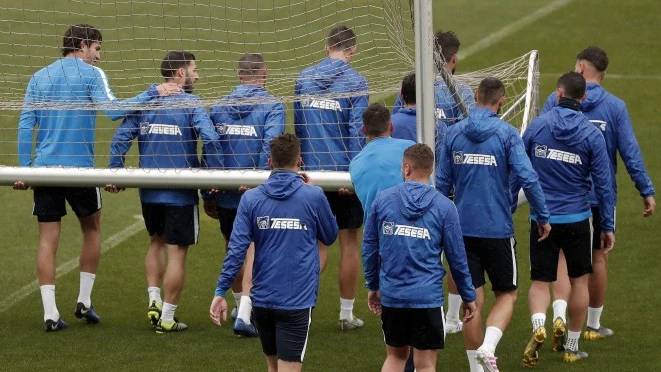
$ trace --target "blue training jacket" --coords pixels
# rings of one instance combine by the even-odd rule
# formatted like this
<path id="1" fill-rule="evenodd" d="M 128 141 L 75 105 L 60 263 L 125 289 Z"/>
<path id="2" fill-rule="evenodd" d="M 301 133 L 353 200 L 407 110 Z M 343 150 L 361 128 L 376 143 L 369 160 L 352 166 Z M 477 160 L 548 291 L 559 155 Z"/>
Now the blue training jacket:
<path id="1" fill-rule="evenodd" d="M 541 223 L 548 222 L 549 212 L 546 206 L 545 198 L 536 173 L 533 169 L 520 136 L 514 127 L 499 119 L 496 113 L 486 108 L 478 107 L 472 110 L 468 118 L 447 129 L 446 155 L 437 167 L 436 178 L 436 187 L 446 196 L 455 187 L 455 202 L 459 215 L 464 236 L 487 238 L 511 238 L 514 234 L 510 205 L 511 205 L 510 178 L 512 174 L 523 186 L 527 197 L 530 202 L 532 211 Z"/>
<path id="2" fill-rule="evenodd" d="M 437 119 L 444 122 L 448 126 L 453 125 L 464 118 L 456 103 L 453 96 L 444 80 L 439 79 L 434 84 L 436 112 Z M 476 107 L 473 93 L 469 86 L 457 81 L 456 88 L 466 108 L 469 112 Z M 394 115 L 403 110 L 405 105 L 400 93 L 398 94 L 391 113 Z"/>
<path id="3" fill-rule="evenodd" d="M 393 124 L 393 128 L 392 137 L 396 138 L 405 139 L 412 141 L 417 142 L 416 112 L 415 106 L 410 108 L 402 108 L 391 116 L 391 120 Z"/>
<path id="4" fill-rule="evenodd" d="M 400 308 L 428 308 L 443 306 L 443 288 L 442 279 L 445 273 L 441 260 L 441 254 L 444 249 L 454 280 L 464 302 L 471 302 L 477 299 L 468 268 L 466 254 L 456 209 L 453 203 L 430 186 L 415 182 L 405 182 L 381 192 L 372 204 L 364 231 L 362 255 L 367 288 L 372 291 L 381 290 L 381 301 L 384 306 Z"/>
<path id="5" fill-rule="evenodd" d="M 389 137 L 387 138 L 376 138 L 370 141 L 356 157 L 351 161 L 349 169 L 351 180 L 355 190 L 356 194 L 361 202 L 364 211 L 369 211 L 372 203 L 378 193 L 397 184 L 404 182 L 402 174 L 402 167 L 403 155 L 406 149 L 415 144 L 413 141 Z M 367 218 L 367 212 L 364 215 L 364 222 Z"/>
<path id="6" fill-rule="evenodd" d="M 588 197 L 593 179 L 601 216 L 601 231 L 606 232 L 614 232 L 614 217 L 615 199 L 612 186 L 611 170 L 603 136 L 597 128 L 589 122 L 588 118 L 583 113 L 564 107 L 555 107 L 550 111 L 533 120 L 524 133 L 523 138 L 525 148 L 534 168 L 538 174 L 550 213 L 550 223 L 570 223 L 582 221 L 592 216 Z M 531 215 L 531 219 L 536 220 L 536 216 Z"/>
<path id="7" fill-rule="evenodd" d="M 295 133 L 302 143 L 303 169 L 308 170 L 322 170 L 347 171 L 351 159 L 360 152 L 365 143 L 365 138 L 362 132 L 362 115 L 368 105 L 368 89 L 367 80 L 342 60 L 327 58 L 321 62 L 302 71 L 297 80 L 294 93 L 302 100 L 294 102 L 294 111 Z M 333 98 L 323 99 L 324 94 L 365 93 L 361 95 L 344 98 Z"/>
<path id="8" fill-rule="evenodd" d="M 255 85 L 238 85 L 233 92 L 223 99 L 225 105 L 212 107 L 210 114 L 211 119 L 220 134 L 223 160 L 226 169 L 269 169 L 268 160 L 270 156 L 270 141 L 285 131 L 285 108 L 283 104 L 269 93 L 262 87 Z M 217 205 L 222 208 L 237 209 L 241 195 L 238 191 L 230 190 L 223 190 L 216 194 Z"/>
<path id="9" fill-rule="evenodd" d="M 145 110 L 126 117 L 116 132 L 111 142 L 111 151 L 109 163 L 110 168 L 124 167 L 125 156 L 137 136 L 139 149 L 139 168 L 182 169 L 201 167 L 197 151 L 197 139 L 202 138 L 204 154 L 203 163 L 212 168 L 222 168 L 222 160 L 220 156 L 220 138 L 203 107 L 156 110 Z M 141 202 L 179 206 L 193 205 L 198 203 L 197 189 L 139 189 Z M 173 105 L 172 101 L 199 100 L 198 96 L 187 94 L 181 94 L 156 98 L 161 105 Z"/>
<path id="10" fill-rule="evenodd" d="M 30 79 L 24 99 L 25 108 L 21 113 L 18 128 L 18 144 L 19 166 L 61 166 L 94 167 L 94 138 L 97 113 L 96 109 L 80 110 L 49 110 L 34 109 L 34 105 L 68 105 L 76 108 L 96 103 L 107 103 L 117 101 L 110 88 L 107 77 L 103 70 L 87 63 L 78 58 L 66 57 L 58 60 L 38 71 Z M 159 94 L 154 87 L 135 97 L 119 102 L 119 107 L 123 104 L 134 104 L 148 101 Z M 111 120 L 118 120 L 130 112 L 119 109 L 103 111 Z M 33 132 L 37 127 L 35 158 L 33 163 L 32 154 Z"/>
<path id="11" fill-rule="evenodd" d="M 625 103 L 620 99 L 607 91 L 600 85 L 594 83 L 587 83 L 587 96 L 582 105 L 583 112 L 596 127 L 600 129 L 605 139 L 609 161 L 613 171 L 612 176 L 613 197 L 617 198 L 617 184 L 615 176 L 617 169 L 617 153 L 618 151 L 630 177 L 642 197 L 655 196 L 655 190 L 646 170 L 640 150 Z M 548 112 L 558 104 L 555 91 L 548 98 L 543 109 L 543 113 Z M 593 207 L 599 205 L 593 188 L 590 193 L 590 202 Z"/>
<path id="12" fill-rule="evenodd" d="M 241 199 L 225 259 L 215 292 L 216 296 L 225 296 L 238 272 L 243 265 L 247 250 L 251 242 L 255 242 L 255 253 L 253 271 L 253 284 L 251 295 L 253 306 L 273 309 L 296 310 L 313 307 L 316 303 L 319 283 L 320 265 L 317 241 L 329 246 L 336 240 L 338 228 L 327 200 L 321 188 L 304 184 L 300 176 L 295 172 L 284 170 L 274 170 L 266 182 L 254 189 L 248 190 Z"/>

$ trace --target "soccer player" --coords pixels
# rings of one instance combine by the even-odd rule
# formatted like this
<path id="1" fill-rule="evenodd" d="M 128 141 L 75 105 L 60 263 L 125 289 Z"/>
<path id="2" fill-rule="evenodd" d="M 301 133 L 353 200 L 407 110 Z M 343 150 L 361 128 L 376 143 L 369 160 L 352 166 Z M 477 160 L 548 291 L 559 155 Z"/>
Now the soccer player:
<path id="1" fill-rule="evenodd" d="M 349 63 L 356 53 L 356 34 L 347 26 L 338 26 L 330 30 L 325 50 L 328 56 L 325 60 L 302 71 L 296 82 L 294 94 L 309 96 L 294 103 L 295 132 L 302 142 L 303 170 L 320 170 L 347 171 L 351 160 L 362 150 L 365 140 L 361 130 L 363 113 L 368 105 L 367 80 L 360 74 L 350 67 Z M 339 276 L 340 304 L 339 329 L 350 330 L 363 327 L 364 322 L 353 315 L 353 308 L 360 264 L 359 232 L 364 216 L 360 201 L 352 191 L 342 189 L 337 192 L 325 192 L 339 228 L 340 255 Z M 333 94 L 346 94 L 352 92 L 352 97 L 338 98 Z"/>
<path id="2" fill-rule="evenodd" d="M 363 241 L 363 262 L 370 310 L 381 317 L 387 356 L 381 371 L 402 371 L 413 346 L 415 368 L 419 372 L 435 370 L 437 350 L 444 348 L 443 301 L 443 288 L 442 279 L 445 273 L 441 261 L 441 254 L 444 250 L 463 300 L 467 323 L 476 313 L 476 294 L 470 279 L 457 211 L 453 203 L 428 184 L 433 169 L 434 155 L 430 147 L 423 144 L 416 144 L 405 150 L 401 168 L 405 181 L 380 193 L 371 205 L 366 223 Z"/>
<path id="3" fill-rule="evenodd" d="M 499 79 L 491 77 L 482 80 L 475 95 L 477 105 L 466 119 L 447 129 L 446 153 L 438 167 L 436 187 L 446 196 L 454 188 L 455 192 L 454 201 L 457 207 L 473 285 L 477 293 L 477 310 L 475 319 L 462 328 L 471 372 L 488 371 L 493 372 L 498 370 L 495 355 L 495 350 L 512 316 L 517 295 L 518 275 L 513 225 L 510 207 L 510 176 L 516 177 L 523 186 L 537 221 L 535 226 L 542 240 L 548 236 L 550 229 L 548 221 L 549 214 L 538 178 L 526 154 L 522 140 L 515 127 L 497 118 L 505 98 L 505 87 Z M 485 270 L 489 277 L 496 300 L 486 321 L 486 334 L 483 329 L 481 314 L 484 303 Z"/>
<path id="4" fill-rule="evenodd" d="M 262 54 L 245 53 L 239 60 L 238 71 L 239 85 L 223 100 L 229 102 L 258 99 L 266 103 L 234 105 L 228 104 L 212 107 L 210 117 L 220 135 L 225 169 L 268 169 L 268 162 L 271 140 L 285 131 L 285 107 L 264 88 L 268 73 Z M 206 213 L 219 219 L 221 232 L 224 238 L 226 251 L 228 245 L 242 192 L 226 190 L 218 192 L 214 200 L 209 198 L 205 199 L 204 204 Z M 255 326 L 251 324 L 250 316 L 252 307 L 247 287 L 242 295 L 243 268 L 238 274 L 232 288 L 237 310 L 233 315 L 236 320 L 234 327 L 235 333 L 248 337 L 257 337 Z"/>
<path id="5" fill-rule="evenodd" d="M 396 138 L 405 139 L 412 141 L 417 141 L 416 112 L 416 78 L 415 73 L 410 73 L 405 76 L 402 82 L 400 96 L 403 102 L 404 106 L 392 115 L 392 125 L 393 123 L 392 137 Z"/>
<path id="6" fill-rule="evenodd" d="M 140 168 L 180 169 L 201 167 L 197 152 L 197 139 L 202 138 L 205 156 L 202 163 L 215 168 L 221 168 L 219 137 L 204 107 L 185 107 L 186 103 L 193 106 L 200 97 L 191 94 L 199 77 L 194 54 L 184 51 L 172 51 L 165 56 L 161 65 L 161 74 L 168 81 L 182 86 L 186 94 L 160 98 L 158 103 L 164 106 L 176 104 L 183 108 L 145 110 L 127 117 L 116 132 L 111 142 L 110 168 L 124 167 L 126 154 L 137 137 L 139 147 Z M 174 316 L 184 284 L 186 258 L 189 246 L 197 243 L 199 230 L 197 189 L 151 189 L 143 188 L 139 191 L 146 228 L 151 238 L 148 251 L 145 258 L 145 268 L 149 295 L 148 316 L 157 333 L 185 331 L 188 326 L 177 320 Z M 106 190 L 112 192 L 121 191 L 114 185 L 107 185 Z M 161 296 L 161 284 L 165 290 L 164 302 Z M 167 267 L 164 259 L 167 252 Z"/>
<path id="7" fill-rule="evenodd" d="M 82 107 L 94 103 L 117 102 L 109 86 L 106 74 L 94 64 L 100 59 L 102 36 L 99 30 L 88 24 L 79 24 L 68 27 L 63 39 L 62 58 L 37 72 L 31 77 L 25 96 L 25 103 L 18 126 L 18 149 L 20 166 L 61 166 L 94 167 L 94 135 L 97 110 L 40 110 L 31 108 L 32 105 L 48 102 L 53 105 L 79 103 Z M 39 224 L 39 246 L 37 254 L 37 270 L 44 312 L 45 332 L 51 332 L 66 328 L 67 324 L 61 317 L 55 302 L 55 258 L 60 237 L 61 219 L 66 213 L 66 200 L 78 218 L 83 233 L 80 260 L 80 289 L 74 316 L 90 324 L 99 323 L 99 317 L 92 305 L 91 296 L 100 254 L 100 225 L 101 195 L 97 188 L 34 187 L 34 212 Z M 181 89 L 174 84 L 160 84 L 137 96 L 118 103 L 128 105 L 152 100 L 155 96 L 176 93 Z M 103 110 L 107 116 L 114 120 L 124 117 L 128 110 Z M 14 189 L 26 190 L 30 187 L 21 180 L 14 183 Z M 35 158 L 32 158 L 33 131 L 37 130 Z"/>
<path id="8" fill-rule="evenodd" d="M 435 33 L 434 40 L 435 53 L 446 62 L 444 67 L 440 59 L 436 59 L 436 68 L 440 74 L 440 69 L 445 68 L 447 72 L 454 75 L 458 61 L 458 53 L 460 46 L 460 42 L 456 34 L 452 31 L 442 32 L 440 31 Z M 439 76 L 434 84 L 436 112 L 437 118 L 449 125 L 455 124 L 463 118 L 456 101 L 444 80 Z M 475 107 L 474 95 L 471 89 L 465 84 L 456 82 L 456 90 L 468 111 Z M 406 104 L 402 95 L 399 94 L 393 108 L 393 115 L 397 113 L 404 108 Z"/>
<path id="9" fill-rule="evenodd" d="M 588 306 L 588 276 L 592 271 L 592 231 L 590 203 L 588 196 L 593 183 L 600 214 L 601 248 L 607 253 L 614 247 L 614 216 L 615 200 L 613 192 L 611 171 L 606 144 L 603 136 L 581 111 L 581 104 L 585 99 L 586 81 L 579 73 L 570 72 L 559 77 L 557 94 L 558 106 L 532 121 L 525 132 L 523 138 L 526 151 L 538 175 L 550 212 L 550 222 L 553 229 L 547 240 L 539 241 L 539 233 L 535 227 L 538 217 L 531 213 L 530 248 L 531 278 L 532 282 L 529 292 L 529 305 L 532 316 L 533 334 L 524 352 L 523 362 L 526 367 L 533 367 L 537 361 L 539 351 L 546 337 L 545 322 L 547 309 L 550 303 L 549 283 L 556 280 L 559 250 L 564 251 L 571 288 L 568 302 L 569 318 L 567 340 L 564 349 L 563 362 L 573 362 L 587 358 L 588 354 L 579 350 L 578 343 Z"/>
<path id="10" fill-rule="evenodd" d="M 643 217 L 651 216 L 655 210 L 655 190 L 647 173 L 626 106 L 622 100 L 605 90 L 601 85 L 606 73 L 609 61 L 606 52 L 598 47 L 588 47 L 579 53 L 576 58 L 575 71 L 581 74 L 587 82 L 587 96 L 582 105 L 582 110 L 587 117 L 603 134 L 607 147 L 612 179 L 613 193 L 617 198 L 617 185 L 616 181 L 617 159 L 616 153 L 620 154 L 629 175 L 634 183 L 642 198 L 644 208 Z M 585 340 L 596 340 L 615 335 L 612 330 L 601 325 L 600 319 L 603 309 L 606 291 L 608 254 L 600 248 L 599 240 L 600 232 L 599 209 L 594 190 L 590 191 L 590 202 L 592 211 L 594 235 L 593 242 L 593 271 L 589 278 L 589 286 L 590 298 L 587 316 L 587 328 L 582 335 Z M 553 285 L 554 303 L 554 319 L 560 318 L 564 322 L 569 292 L 569 284 L 566 274 L 566 267 L 560 260 L 558 279 Z M 542 112 L 547 112 L 557 105 L 556 94 L 550 94 Z"/>
<path id="11" fill-rule="evenodd" d="M 258 187 L 245 192 L 240 201 L 227 255 L 224 261 L 210 309 L 210 317 L 218 325 L 227 318 L 227 304 L 225 297 L 244 262 L 249 245 L 254 242 L 255 248 L 253 285 L 251 292 L 254 321 L 257 327 L 269 371 L 289 372 L 301 370 L 308 338 L 312 309 L 316 304 L 321 266 L 318 240 L 325 245 L 331 245 L 337 237 L 338 229 L 328 202 L 321 188 L 308 185 L 298 172 L 301 162 L 301 141 L 292 134 L 284 134 L 275 138 L 271 143 L 269 164 L 273 169 L 267 181 Z"/>

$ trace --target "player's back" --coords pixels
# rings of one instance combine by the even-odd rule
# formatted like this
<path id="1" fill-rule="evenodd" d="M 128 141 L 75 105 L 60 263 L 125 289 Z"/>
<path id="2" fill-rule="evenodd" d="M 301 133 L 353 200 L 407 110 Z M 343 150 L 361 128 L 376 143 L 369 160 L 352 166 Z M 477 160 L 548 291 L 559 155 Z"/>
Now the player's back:
<path id="1" fill-rule="evenodd" d="M 513 227 L 510 209 L 509 156 L 514 136 L 518 141 L 518 134 L 512 126 L 498 118 L 497 114 L 489 109 L 478 107 L 471 112 L 468 118 L 448 128 L 446 137 L 447 155 L 450 161 L 446 161 L 444 166 L 450 166 L 455 184 L 455 200 L 464 236 L 487 238 L 508 238 L 513 236 Z"/>
<path id="2" fill-rule="evenodd" d="M 435 107 L 435 114 L 438 120 L 449 126 L 454 124 L 465 118 L 464 117 L 454 97 L 444 80 L 438 78 L 434 85 Z M 456 82 L 456 90 L 462 103 L 469 112 L 476 107 L 473 92 L 469 86 L 460 82 Z M 393 106 L 393 116 L 404 109 L 404 103 L 400 93 Z"/>
<path id="3" fill-rule="evenodd" d="M 331 170 L 346 171 L 350 161 L 360 150 L 365 141 L 355 117 L 356 113 L 352 116 L 352 112 L 355 108 L 355 101 L 360 100 L 361 107 L 367 107 L 367 82 L 365 78 L 354 70 L 345 61 L 328 58 L 321 62 L 302 71 L 296 82 L 295 94 L 303 96 L 309 95 L 314 97 L 300 97 L 303 99 L 294 103 L 294 110 L 295 134 L 301 139 L 303 164 L 306 170 Z M 365 94 L 358 98 L 346 97 L 342 98 L 330 96 L 324 99 L 323 95 L 361 93 Z"/>
<path id="4" fill-rule="evenodd" d="M 325 244 L 332 244 L 337 234 L 337 226 L 334 220 L 328 218 L 323 211 L 330 210 L 321 188 L 304 184 L 300 176 L 294 171 L 274 171 L 267 181 L 258 187 L 246 192 L 241 200 L 235 230 L 240 220 L 250 225 L 255 246 L 253 286 L 251 290 L 253 305 L 259 307 L 294 310 L 312 307 L 316 305 L 320 265 L 317 240 L 321 240 Z"/>
<path id="5" fill-rule="evenodd" d="M 395 138 L 404 139 L 412 141 L 417 141 L 416 112 L 416 107 L 411 107 L 409 108 L 402 108 L 391 116 L 391 120 L 393 124 L 393 128 L 392 137 Z"/>

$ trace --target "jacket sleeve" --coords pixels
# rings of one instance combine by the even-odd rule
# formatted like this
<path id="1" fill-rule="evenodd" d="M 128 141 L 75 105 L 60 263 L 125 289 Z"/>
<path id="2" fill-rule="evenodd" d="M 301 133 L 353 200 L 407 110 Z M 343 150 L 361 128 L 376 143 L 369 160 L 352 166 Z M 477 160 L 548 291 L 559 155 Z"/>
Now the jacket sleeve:
<path id="1" fill-rule="evenodd" d="M 374 291 L 379 290 L 379 269 L 380 265 L 379 246 L 379 231 L 376 211 L 379 203 L 379 198 L 378 196 L 371 205 L 365 224 L 362 248 L 362 255 L 364 271 L 364 275 L 366 280 L 366 287 L 370 290 Z"/>
<path id="2" fill-rule="evenodd" d="M 250 203 L 245 196 L 240 200 L 235 221 L 229 243 L 228 250 L 223 263 L 221 273 L 218 279 L 216 288 L 215 295 L 225 297 L 237 274 L 244 264 L 248 248 L 253 239 L 252 234 L 251 214 L 250 213 L 251 208 Z"/>
<path id="3" fill-rule="evenodd" d="M 391 115 L 393 115 L 400 111 L 404 106 L 404 104 L 403 100 L 401 96 L 401 92 L 398 92 L 397 96 L 396 97 L 395 103 L 394 103 Z"/>
<path id="4" fill-rule="evenodd" d="M 639 145 L 635 136 L 626 106 L 624 106 L 619 113 L 616 131 L 617 149 L 623 161 L 629 175 L 636 187 L 642 197 L 652 196 L 655 195 L 655 190 L 649 177 L 645 167 Z"/>
<path id="5" fill-rule="evenodd" d="M 351 106 L 349 122 L 350 147 L 349 149 L 351 159 L 361 151 L 367 141 L 362 131 L 363 121 L 362 116 L 369 103 L 369 96 L 365 93 L 365 95 L 358 96 L 350 98 Z M 365 79 L 358 87 L 357 92 L 368 92 L 367 82 Z"/>
<path id="6" fill-rule="evenodd" d="M 554 92 L 549 95 L 543 107 L 541 114 L 547 113 L 549 111 L 554 108 L 557 104 L 557 100 L 556 93 Z"/>
<path id="7" fill-rule="evenodd" d="M 36 110 L 27 107 L 36 101 L 35 80 L 33 76 L 28 85 L 24 99 L 24 106 L 21 112 L 18 128 L 18 146 L 19 166 L 30 166 L 32 163 L 33 132 L 37 125 Z"/>
<path id="8" fill-rule="evenodd" d="M 98 103 L 113 103 L 119 107 L 118 109 L 108 110 L 103 110 L 104 114 L 112 120 L 118 120 L 135 111 L 132 109 L 123 109 L 122 106 L 129 106 L 150 101 L 154 97 L 158 96 L 158 93 L 156 89 L 156 84 L 154 84 L 146 91 L 136 96 L 119 102 L 114 95 L 109 85 L 108 79 L 104 71 L 99 68 L 94 68 L 95 75 L 90 84 L 90 92 L 93 102 Z"/>
<path id="9" fill-rule="evenodd" d="M 527 199 L 531 206 L 531 212 L 534 213 L 539 223 L 544 224 L 548 222 L 550 214 L 545 202 L 545 197 L 539 181 L 538 176 L 532 167 L 530 158 L 527 156 L 523 141 L 512 127 L 509 137 L 509 144 L 508 159 L 512 173 L 516 178 L 515 182 L 522 186 Z"/>
<path id="10" fill-rule="evenodd" d="M 201 107 L 193 108 L 192 116 L 193 120 L 193 125 L 198 136 L 202 141 L 203 146 L 202 153 L 202 166 L 206 168 L 214 168 L 218 169 L 223 168 L 222 150 L 220 144 L 220 137 L 217 132 L 215 127 L 211 121 L 205 109 Z"/>
<path id="11" fill-rule="evenodd" d="M 448 204 L 447 212 L 442 223 L 442 245 L 454 280 L 460 295 L 464 302 L 471 302 L 476 300 L 476 295 L 471 276 L 468 267 L 466 253 L 459 221 L 458 213 L 454 204 Z"/>
<path id="12" fill-rule="evenodd" d="M 511 206 L 511 212 L 514 213 L 516 209 L 517 205 L 518 195 L 521 188 L 521 183 L 520 178 L 511 174 L 510 177 L 510 188 L 512 205 Z M 522 138 L 524 154 L 527 156 L 529 163 L 531 158 L 531 153 L 530 153 L 532 137 L 532 130 L 530 130 L 530 126 L 536 121 L 534 120 L 529 124 L 529 128 L 524 132 Z M 534 170 L 531 163 L 531 168 L 534 172 Z M 536 174 L 537 180 L 538 183 L 538 178 Z M 542 192 L 543 195 L 543 189 Z"/>
<path id="13" fill-rule="evenodd" d="M 317 221 L 317 240 L 322 242 L 325 245 L 330 246 L 337 239 L 338 231 L 338 227 L 328 201 L 320 188 L 317 200 L 318 198 Z M 309 187 L 308 185 L 303 187 Z"/>
<path id="14" fill-rule="evenodd" d="M 615 223 L 614 219 L 615 207 L 615 200 L 614 191 L 612 185 L 613 180 L 611 173 L 611 169 L 604 137 L 599 133 L 594 134 L 591 138 L 590 146 L 591 150 L 590 172 L 593 182 L 596 196 L 600 210 L 601 220 L 601 226 L 600 227 L 602 232 L 614 232 Z"/>
<path id="15" fill-rule="evenodd" d="M 440 136 L 437 145 L 436 154 L 437 162 L 435 177 L 436 178 L 435 187 L 445 196 L 449 196 L 450 193 L 454 184 L 454 179 L 452 158 L 447 140 L 447 134 L 441 138 Z"/>
<path id="16" fill-rule="evenodd" d="M 116 131 L 114 136 L 111 141 L 110 150 L 109 168 L 119 168 L 124 167 L 125 160 L 125 156 L 131 146 L 134 139 L 138 136 L 140 131 L 139 122 L 140 115 L 131 115 L 126 117 Z"/>
<path id="17" fill-rule="evenodd" d="M 283 104 L 279 103 L 272 106 L 271 110 L 266 114 L 264 132 L 262 143 L 262 147 L 260 155 L 259 164 L 259 169 L 269 169 L 268 160 L 270 156 L 270 142 L 278 136 L 284 133 L 285 129 L 285 109 Z"/>

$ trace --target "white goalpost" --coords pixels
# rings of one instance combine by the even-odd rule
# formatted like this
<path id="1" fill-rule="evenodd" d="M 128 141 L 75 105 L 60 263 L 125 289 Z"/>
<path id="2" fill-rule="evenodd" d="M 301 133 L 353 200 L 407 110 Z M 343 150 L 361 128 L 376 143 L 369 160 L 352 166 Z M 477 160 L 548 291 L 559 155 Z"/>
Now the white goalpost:
<path id="1" fill-rule="evenodd" d="M 134 148 L 126 157 L 127 168 L 108 169 L 110 142 L 120 123 L 105 119 L 100 111 L 121 108 L 125 110 L 169 110 L 182 107 L 251 107 L 270 102 L 283 102 L 286 107 L 286 131 L 295 131 L 291 104 L 304 100 L 331 100 L 368 94 L 372 97 L 398 94 L 403 76 L 415 70 L 418 98 L 418 140 L 435 148 L 434 80 L 444 79 L 451 90 L 462 84 L 474 90 L 483 78 L 493 76 L 500 78 L 506 86 L 506 103 L 501 116 L 521 131 L 538 112 L 539 69 L 537 51 L 532 51 L 514 59 L 472 72 L 453 75 L 434 70 L 440 56 L 433 53 L 432 0 L 256 0 L 200 2 L 196 0 L 168 0 L 161 2 L 133 2 L 106 0 L 36 0 L 0 6 L 0 101 L 0 185 L 11 185 L 19 179 L 32 186 L 103 186 L 110 183 L 122 187 L 185 188 L 231 188 L 260 185 L 268 176 L 270 171 L 256 167 L 248 169 L 138 169 L 138 155 Z M 103 35 L 102 59 L 96 65 L 103 70 L 116 97 L 125 99 L 145 91 L 151 84 L 163 82 L 159 68 L 163 56 L 170 50 L 186 50 L 195 54 L 200 76 L 193 93 L 201 100 L 173 102 L 168 105 L 69 102 L 61 100 L 23 100 L 31 75 L 60 57 L 63 33 L 71 24 L 88 23 L 99 29 Z M 53 113 L 99 111 L 94 137 L 95 163 L 94 168 L 18 166 L 17 127 L 22 110 L 48 110 Z M 329 30 L 336 25 L 346 25 L 356 32 L 358 53 L 351 61 L 351 66 L 368 80 L 368 86 L 365 91 L 333 92 L 322 97 L 294 95 L 294 83 L 300 71 L 326 58 L 324 48 Z M 223 99 L 237 84 L 237 61 L 246 52 L 262 54 L 269 72 L 265 87 L 275 98 L 245 97 L 237 99 Z M 309 173 L 314 184 L 329 190 L 352 186 L 347 171 L 314 171 Z"/>

